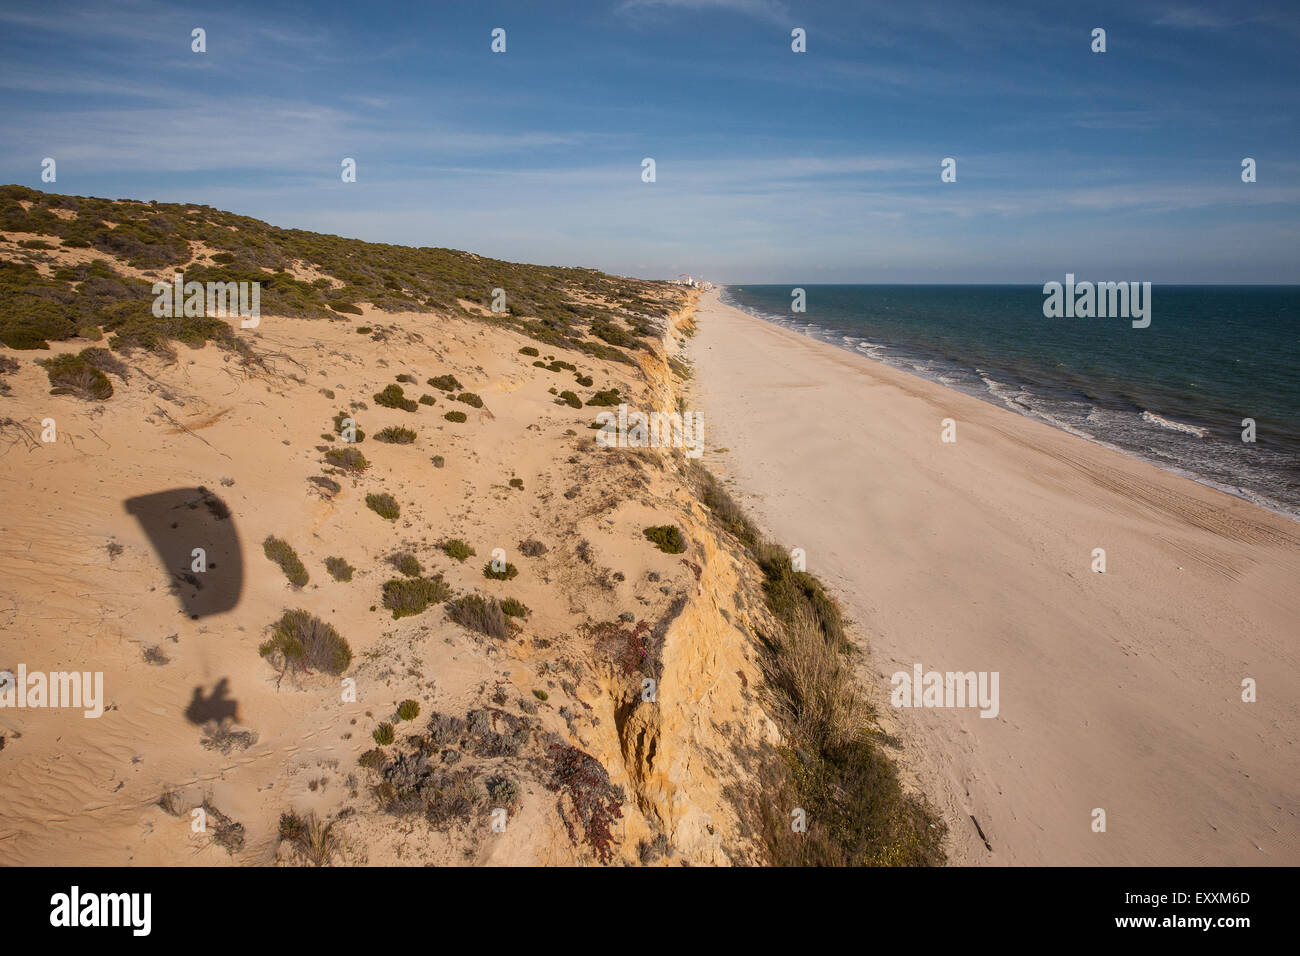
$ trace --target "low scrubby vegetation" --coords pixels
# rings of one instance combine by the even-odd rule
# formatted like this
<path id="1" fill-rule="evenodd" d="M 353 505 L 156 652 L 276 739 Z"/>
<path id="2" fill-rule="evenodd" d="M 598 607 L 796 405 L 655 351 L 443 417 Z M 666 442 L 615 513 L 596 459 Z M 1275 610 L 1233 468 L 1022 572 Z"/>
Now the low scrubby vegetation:
<path id="1" fill-rule="evenodd" d="M 619 391 L 616 389 L 597 391 L 587 400 L 586 405 L 599 407 L 616 406 L 622 402 Z"/>
<path id="2" fill-rule="evenodd" d="M 669 554 L 676 554 L 683 553 L 686 549 L 686 542 L 679 528 L 673 525 L 646 527 L 642 534 L 662 551 Z"/>
<path id="3" fill-rule="evenodd" d="M 367 495 L 365 500 L 367 507 L 384 519 L 393 520 L 400 516 L 400 506 L 394 497 L 387 493 L 372 493 Z"/>
<path id="4" fill-rule="evenodd" d="M 332 448 L 325 452 L 324 462 L 348 472 L 357 473 L 363 472 L 368 468 L 369 463 L 359 449 L 351 447 L 344 448 Z"/>
<path id="5" fill-rule="evenodd" d="M 483 402 L 480 396 L 474 393 L 467 392 L 463 392 L 456 396 L 456 400 L 469 405 L 477 409 L 483 407 Z"/>
<path id="6" fill-rule="evenodd" d="M 86 358 L 89 348 L 79 354 L 70 353 L 41 361 L 51 385 L 50 394 L 57 395 L 69 394 L 85 400 L 104 401 L 113 395 L 113 387 L 107 375 Z"/>
<path id="7" fill-rule="evenodd" d="M 373 394 L 373 401 L 381 406 L 413 412 L 417 411 L 419 406 L 417 402 L 406 398 L 400 385 L 390 383 L 382 392 Z"/>
<path id="8" fill-rule="evenodd" d="M 292 585 L 297 588 L 301 588 L 307 584 L 309 579 L 308 573 L 297 553 L 288 543 L 272 535 L 266 538 L 263 543 L 263 549 L 266 557 L 279 565 Z"/>
<path id="9" fill-rule="evenodd" d="M 394 444 L 409 444 L 415 442 L 418 433 L 410 429 L 400 426 L 387 426 L 375 435 L 375 441 Z"/>
<path id="10" fill-rule="evenodd" d="M 467 421 L 467 416 L 465 413 L 458 411 L 450 411 L 444 414 L 444 418 L 448 421 L 456 423 L 463 423 Z"/>
<path id="11" fill-rule="evenodd" d="M 448 556 L 458 561 L 463 562 L 470 557 L 476 555 L 476 550 L 461 539 L 454 538 L 443 541 L 439 546 Z"/>
<path id="12" fill-rule="evenodd" d="M 428 378 L 426 385 L 448 392 L 452 392 L 463 388 L 462 384 L 451 373 L 439 376 Z"/>
<path id="13" fill-rule="evenodd" d="M 391 611 L 394 619 L 416 615 L 426 610 L 429 606 L 447 601 L 451 597 L 452 589 L 443 579 L 442 574 L 436 574 L 429 577 L 419 577 L 391 579 L 383 586 L 383 605 Z"/>
<path id="14" fill-rule="evenodd" d="M 259 653 L 282 672 L 314 670 L 333 675 L 341 674 L 351 663 L 352 653 L 347 641 L 329 624 L 302 609 L 285 611 L 282 618 L 272 626 L 272 636 L 259 647 Z"/>
<path id="15" fill-rule="evenodd" d="M 448 608 L 449 615 L 453 621 L 470 630 L 498 639 L 505 639 L 509 633 L 506 618 L 501 605 L 494 598 L 486 598 L 478 594 L 466 594 L 451 603 Z"/>
<path id="16" fill-rule="evenodd" d="M 409 552 L 401 552 L 391 557 L 390 561 L 397 570 L 408 577 L 415 577 L 421 574 L 422 568 L 418 560 L 415 555 Z"/>
<path id="17" fill-rule="evenodd" d="M 328 572 L 336 581 L 344 582 L 348 582 L 352 580 L 355 568 L 349 564 L 346 560 L 340 557 L 327 557 L 325 561 L 325 565 Z"/>
<path id="18" fill-rule="evenodd" d="M 358 302 L 367 302 L 381 312 L 439 312 L 503 324 L 546 345 L 631 364 L 629 351 L 647 347 L 659 321 L 678 308 L 685 292 L 670 285 L 607 275 L 588 269 L 519 265 L 452 250 L 379 244 L 272 226 L 251 218 L 195 204 L 150 203 L 61 195 L 14 185 L 0 187 L 0 231 L 27 234 L 4 248 L 7 261 L 0 262 L 0 342 L 14 348 L 37 349 L 93 330 L 111 334 L 110 347 L 167 350 L 171 341 L 198 347 L 211 340 L 250 359 L 252 350 L 225 320 L 201 316 L 153 317 L 150 282 L 117 274 L 104 260 L 57 269 L 54 277 L 45 277 L 24 257 L 42 255 L 51 235 L 59 238 L 61 248 L 90 248 L 135 268 L 166 274 L 183 269 L 187 281 L 214 282 L 260 281 L 262 314 L 326 319 L 361 314 Z M 463 300 L 485 310 L 490 306 L 490 289 L 501 286 L 511 289 L 510 312 L 489 317 L 459 304 Z M 301 263 L 329 279 L 301 280 L 292 272 Z M 218 251 L 208 260 L 196 260 L 195 242 Z M 355 332 L 370 336 L 376 328 L 362 324 Z M 66 219 L 55 212 L 75 212 Z"/>
<path id="19" fill-rule="evenodd" d="M 512 563 L 504 562 L 499 570 L 495 566 L 496 562 L 488 562 L 483 569 L 483 573 L 486 578 L 497 580 L 509 580 L 514 578 L 518 573 L 518 569 Z"/>

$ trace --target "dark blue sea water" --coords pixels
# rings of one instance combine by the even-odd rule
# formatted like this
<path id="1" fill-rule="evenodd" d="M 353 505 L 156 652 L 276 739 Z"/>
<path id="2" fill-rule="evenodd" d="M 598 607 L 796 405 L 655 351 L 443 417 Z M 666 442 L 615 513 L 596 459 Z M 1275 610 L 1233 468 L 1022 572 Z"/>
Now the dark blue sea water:
<path id="1" fill-rule="evenodd" d="M 1300 286 L 1153 286 L 1150 319 L 1148 328 L 1134 328 L 1127 318 L 1045 318 L 1042 286 L 805 285 L 806 313 L 791 313 L 792 286 L 728 286 L 722 300 L 754 315 L 940 383 L 1125 452 L 1300 519 Z M 1256 420 L 1256 443 L 1242 442 L 1244 418 Z"/>

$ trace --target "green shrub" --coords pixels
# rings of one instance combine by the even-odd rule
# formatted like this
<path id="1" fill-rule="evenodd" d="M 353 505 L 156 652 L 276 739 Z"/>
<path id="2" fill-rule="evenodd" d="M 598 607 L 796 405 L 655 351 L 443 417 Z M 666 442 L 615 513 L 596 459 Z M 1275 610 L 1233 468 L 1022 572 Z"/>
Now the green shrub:
<path id="1" fill-rule="evenodd" d="M 527 346 L 520 348 L 519 353 L 529 356 L 535 357 L 539 356 L 539 351 L 534 347 Z"/>
<path id="2" fill-rule="evenodd" d="M 549 694 L 544 690 L 534 689 L 532 693 L 539 701 L 547 701 Z"/>
<path id="3" fill-rule="evenodd" d="M 396 376 L 396 381 L 400 383 L 414 384 L 414 380 L 412 376 L 405 373 L 403 373 Z"/>
<path id="4" fill-rule="evenodd" d="M 392 724 L 388 722 L 383 722 L 377 727 L 373 733 L 373 738 L 379 746 L 387 746 L 392 744 L 395 739 L 395 732 Z"/>
<path id="5" fill-rule="evenodd" d="M 418 401 L 421 405 L 431 406 L 436 403 L 435 397 L 426 393 L 421 395 Z"/>
<path id="6" fill-rule="evenodd" d="M 279 565 L 290 582 L 295 588 L 300 588 L 308 583 L 309 576 L 307 571 L 294 549 L 286 542 L 273 536 L 269 536 L 264 540 L 263 547 L 265 556 Z"/>
<path id="7" fill-rule="evenodd" d="M 422 577 L 391 579 L 383 586 L 383 605 L 391 611 L 394 619 L 415 615 L 423 612 L 431 605 L 441 603 L 449 599 L 453 591 L 440 574 L 436 574 L 430 577 Z"/>
<path id="8" fill-rule="evenodd" d="M 354 437 L 349 443 L 359 443 L 365 440 L 365 433 L 357 424 L 352 415 L 346 411 L 338 411 L 333 418 L 333 425 L 335 434 L 342 436 L 346 421 L 351 420 Z"/>
<path id="9" fill-rule="evenodd" d="M 355 330 L 357 334 L 369 335 L 373 332 L 372 328 L 368 326 L 360 326 Z"/>
<path id="10" fill-rule="evenodd" d="M 585 404 L 588 406 L 615 406 L 621 404 L 621 398 L 617 389 L 597 391 Z"/>
<path id="11" fill-rule="evenodd" d="M 496 580 L 509 580 L 514 578 L 518 574 L 518 570 L 512 563 L 506 562 L 503 569 L 499 571 L 493 569 L 493 563 L 490 562 L 484 566 L 483 572 L 485 577 Z"/>
<path id="12" fill-rule="evenodd" d="M 451 374 L 447 374 L 427 379 L 427 384 L 432 387 L 445 391 L 450 392 L 457 390 L 463 387 L 461 383 Z"/>
<path id="13" fill-rule="evenodd" d="M 440 547 L 448 556 L 462 562 L 477 553 L 474 549 L 461 539 L 449 539 L 441 543 Z"/>
<path id="14" fill-rule="evenodd" d="M 559 397 L 562 402 L 573 408 L 582 408 L 582 402 L 577 394 L 570 390 L 566 390 L 560 393 Z"/>
<path id="15" fill-rule="evenodd" d="M 378 770 L 386 761 L 383 751 L 377 748 L 373 748 L 363 753 L 358 759 L 359 766 L 368 769 Z"/>
<path id="16" fill-rule="evenodd" d="M 336 581 L 347 582 L 352 580 L 355 569 L 344 559 L 340 557 L 327 557 L 325 561 L 325 565 L 328 572 Z"/>
<path id="17" fill-rule="evenodd" d="M 521 602 L 513 598 L 506 598 L 499 603 L 503 614 L 509 617 L 517 617 L 524 618 L 528 616 L 530 612 L 529 608 Z"/>
<path id="18" fill-rule="evenodd" d="M 84 351 L 76 356 L 70 353 L 48 359 L 40 360 L 39 364 L 45 369 L 51 386 L 50 394 L 58 395 L 67 394 L 86 400 L 102 401 L 112 396 L 114 388 L 107 376 L 87 360 Z"/>
<path id="19" fill-rule="evenodd" d="M 368 462 L 359 450 L 353 447 L 333 448 L 325 452 L 324 460 L 329 464 L 349 472 L 356 473 L 364 472 L 368 467 Z"/>
<path id="20" fill-rule="evenodd" d="M 353 304 L 344 302 L 345 303 L 330 303 L 329 307 L 336 312 L 346 314 L 350 314 L 359 315 L 363 314 L 363 310 Z"/>
<path id="21" fill-rule="evenodd" d="M 407 444 L 413 443 L 416 439 L 417 433 L 410 429 L 400 426 L 387 426 L 374 436 L 376 440 L 384 443 Z"/>
<path id="22" fill-rule="evenodd" d="M 408 577 L 415 577 L 421 574 L 422 568 L 417 558 L 412 554 L 408 552 L 403 552 L 393 556 L 390 560 L 394 567 L 400 572 Z"/>
<path id="23" fill-rule="evenodd" d="M 382 493 L 376 494 L 372 493 L 367 495 L 365 500 L 368 507 L 382 517 L 388 520 L 395 520 L 400 514 L 400 508 L 398 502 L 389 493 Z"/>
<path id="24" fill-rule="evenodd" d="M 510 487 L 519 490 L 523 490 L 524 486 L 523 479 L 515 477 L 510 479 L 508 483 Z"/>
<path id="25" fill-rule="evenodd" d="M 674 554 L 683 553 L 686 549 L 686 543 L 680 530 L 674 525 L 648 527 L 643 530 L 643 535 L 665 553 Z"/>
<path id="26" fill-rule="evenodd" d="M 446 420 L 457 423 L 463 423 L 467 421 L 467 416 L 465 413 L 458 411 L 449 411 L 443 416 Z"/>
<path id="27" fill-rule="evenodd" d="M 576 377 L 577 385 L 578 383 L 581 387 L 588 388 L 594 384 L 594 379 L 590 376 L 579 373 Z"/>
<path id="28" fill-rule="evenodd" d="M 283 616 L 273 627 L 271 637 L 259 647 L 259 655 L 270 660 L 283 670 L 300 670 L 313 669 L 333 675 L 341 674 L 351 663 L 352 653 L 346 640 L 330 625 L 302 609 L 285 611 Z"/>
<path id="29" fill-rule="evenodd" d="M 487 598 L 477 594 L 467 594 L 451 603 L 448 608 L 449 615 L 453 621 L 470 630 L 498 639 L 505 639 L 509 632 L 502 607 L 495 599 Z"/>
<path id="30" fill-rule="evenodd" d="M 418 702 L 411 699 L 406 699 L 400 704 L 397 713 L 400 720 L 405 721 L 412 721 L 416 719 L 421 711 Z"/>
<path id="31" fill-rule="evenodd" d="M 445 464 L 445 458 L 441 455 L 435 455 L 430 459 L 435 468 L 443 468 Z"/>
<path id="32" fill-rule="evenodd" d="M 390 384 L 381 392 L 373 395 L 373 399 L 378 405 L 411 412 L 419 410 L 417 402 L 405 398 L 403 390 L 400 385 Z"/>
<path id="33" fill-rule="evenodd" d="M 467 404 L 475 408 L 482 408 L 484 403 L 480 397 L 476 393 L 463 392 L 456 397 L 457 401 Z"/>

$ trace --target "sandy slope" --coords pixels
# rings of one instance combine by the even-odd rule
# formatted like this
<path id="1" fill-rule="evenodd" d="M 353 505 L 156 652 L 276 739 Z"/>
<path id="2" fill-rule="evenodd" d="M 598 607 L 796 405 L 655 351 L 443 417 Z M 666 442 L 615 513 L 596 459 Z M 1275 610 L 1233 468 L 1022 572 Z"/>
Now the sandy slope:
<path id="1" fill-rule="evenodd" d="M 748 687 L 759 678 L 751 649 L 738 629 L 749 617 L 734 601 L 762 599 L 714 537 L 662 453 L 601 452 L 587 427 L 597 410 L 557 405 L 550 388 L 573 388 L 573 374 L 534 368 L 521 335 L 465 319 L 370 313 L 347 322 L 266 317 L 249 341 L 267 367 L 244 367 L 229 351 L 179 348 L 175 362 L 138 354 L 110 399 L 99 404 L 53 395 L 33 353 L 19 353 L 0 412 L 0 669 L 103 671 L 108 709 L 97 721 L 68 710 L 0 710 L 0 855 L 14 864 L 258 864 L 296 861 L 278 841 L 279 814 L 288 809 L 334 821 L 341 845 L 333 863 L 592 863 L 592 849 L 571 841 L 551 790 L 547 742 L 556 739 L 594 756 L 627 797 L 615 830 L 615 862 L 638 862 L 640 841 L 667 840 L 660 862 L 721 863 L 745 859 L 751 851 L 721 790 L 742 772 L 730 750 L 776 734 Z M 495 722 L 530 721 L 529 745 L 517 758 L 458 759 L 456 769 L 472 765 L 480 787 L 494 772 L 512 776 L 521 793 L 505 834 L 489 833 L 486 811 L 451 827 L 431 828 L 419 814 L 395 816 L 379 811 L 357 757 L 373 746 L 372 731 L 408 697 L 422 706 L 417 724 L 398 724 L 398 747 L 436 712 L 459 717 L 488 708 Z M 174 580 L 125 502 L 139 496 L 203 486 L 222 498 L 239 540 L 203 578 L 209 590 L 241 559 L 244 574 L 232 609 L 191 620 L 171 590 Z M 516 635 L 496 641 L 463 629 L 438 606 L 397 621 L 380 604 L 383 582 L 398 576 L 387 560 L 401 549 L 414 552 L 428 573 L 441 572 L 456 591 L 517 598 L 533 610 Z M 358 701 L 344 702 L 338 679 L 316 674 L 279 682 L 257 647 L 285 608 L 304 607 L 333 624 L 351 643 Z M 663 659 L 658 708 L 630 702 L 615 648 L 583 639 L 583 626 L 622 615 L 659 627 L 653 651 Z M 361 477 L 333 473 L 341 488 L 331 495 L 308 480 L 323 473 L 333 413 L 355 403 L 370 469 Z M 190 810 L 205 799 L 246 828 L 244 848 L 232 853 L 191 829 Z M 594 388 L 619 387 L 632 401 L 648 400 L 641 369 L 562 353 L 596 378 Z M 224 753 L 201 746 L 203 717 L 226 714 L 257 735 L 256 743 Z M 312 578 L 299 590 L 261 552 L 268 533 L 289 541 Z M 406 372 L 408 398 L 434 392 L 437 404 L 410 412 L 376 406 L 372 396 Z M 677 521 L 693 543 L 686 555 L 664 555 L 643 538 L 643 527 Z M 480 411 L 424 384 L 427 377 L 451 373 L 485 401 Z M 487 581 L 481 571 L 497 546 L 520 571 L 512 582 Z M 389 522 L 366 508 L 365 495 L 383 490 L 397 497 L 403 514 Z M 444 537 L 464 538 L 478 554 L 461 565 L 436 547 Z M 381 444 L 373 436 L 387 424 L 416 429 L 414 445 Z M 351 582 L 333 581 L 322 564 L 340 555 L 357 569 Z M 178 522 L 205 516 L 196 493 L 174 508 Z M 523 538 L 539 538 L 550 550 L 538 558 L 518 553 Z M 181 813 L 168 816 L 157 801 L 166 790 L 178 792 Z M 44 417 L 57 421 L 58 441 L 36 441 Z M 365 324 L 385 331 L 382 340 L 356 333 Z M 466 412 L 465 424 L 445 421 L 449 408 Z M 151 647 L 159 647 L 166 662 L 145 662 Z M 66 342 L 53 351 L 78 351 L 88 342 Z"/>
<path id="2" fill-rule="evenodd" d="M 869 646 L 871 675 L 890 726 L 906 741 L 904 759 L 950 823 L 952 862 L 984 864 L 1300 864 L 1300 759 L 1296 753 L 1300 718 L 1300 524 L 991 405 L 747 316 L 717 302 L 716 293 L 704 297 L 690 355 L 696 363 L 696 399 L 706 410 L 710 469 L 734 477 L 737 490 L 778 539 L 808 551 L 808 569 L 835 585 Z M 888 709 L 889 675 L 919 662 L 929 671 L 999 671 L 1001 713 L 990 720 L 969 709 Z M 941 443 L 941 420 L 957 420 L 957 443 Z M 1243 678 L 1258 681 L 1258 703 L 1241 701 Z M 1106 549 L 1107 573 L 1090 571 L 1093 548 Z M 1094 807 L 1107 813 L 1106 833 L 1091 832 Z M 992 848 L 978 837 L 974 816 Z"/>

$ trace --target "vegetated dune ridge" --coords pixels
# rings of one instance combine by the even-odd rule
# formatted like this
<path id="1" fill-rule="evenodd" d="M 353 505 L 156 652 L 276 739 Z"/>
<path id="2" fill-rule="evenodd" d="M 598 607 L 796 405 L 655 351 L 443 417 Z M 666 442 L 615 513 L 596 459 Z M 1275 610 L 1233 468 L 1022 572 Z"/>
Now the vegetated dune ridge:
<path id="1" fill-rule="evenodd" d="M 47 220 L 71 221 L 104 203 L 27 192 L 0 200 L 0 265 L 9 284 L 42 281 L 25 296 L 53 304 L 35 331 L 7 312 L 9 339 L 33 351 L 0 350 L 0 483 L 0 670 L 103 672 L 105 714 L 93 720 L 72 709 L 0 709 L 0 845 L 9 864 L 637 864 L 802 862 L 787 833 L 793 801 L 772 776 L 788 780 L 780 708 L 764 674 L 765 639 L 779 632 L 752 556 L 698 495 L 701 478 L 678 449 L 600 449 L 589 426 L 611 395 L 645 411 L 675 407 L 685 367 L 668 361 L 691 328 L 693 297 L 674 287 L 575 271 L 508 267 L 545 302 L 533 310 L 486 270 L 481 294 L 448 310 L 430 294 L 439 264 L 377 280 L 429 312 L 353 296 L 344 315 L 304 297 L 304 317 L 264 312 L 255 330 L 221 319 L 152 326 L 133 298 L 175 268 L 216 256 L 207 240 L 185 240 L 175 262 L 113 257 L 101 232 L 66 247 Z M 350 661 L 323 654 L 301 669 L 269 645 L 306 636 L 314 616 L 348 642 Z M 314 259 L 279 260 L 264 244 L 252 248 L 287 273 L 311 278 L 317 291 L 339 280 Z M 906 862 L 916 839 L 876 833 L 882 862 Z M 676 526 L 685 550 L 670 554 L 646 539 L 645 528 Z M 487 311 L 491 287 L 503 286 L 515 312 L 501 320 Z M 943 829 L 908 816 L 928 847 Z M 145 204 L 121 203 L 120 218 L 155 215 Z M 209 549 L 205 571 L 190 567 L 192 548 Z M 494 556 L 508 561 L 505 581 L 488 576 Z M 237 222 L 226 245 L 245 256 Z M 344 240 L 302 234 L 314 248 Z M 351 418 L 360 441 L 343 442 Z M 348 254 L 362 264 L 367 243 Z"/>
<path id="2" fill-rule="evenodd" d="M 806 548 L 809 567 L 835 588 L 872 645 L 870 683 L 884 702 L 897 671 L 1000 672 L 997 717 L 982 718 L 976 709 L 881 709 L 882 721 L 907 743 L 905 763 L 950 822 L 953 863 L 1044 865 L 1293 865 L 1300 861 L 1300 756 L 1300 668 L 1296 640 L 1300 611 L 1300 523 L 967 395 L 751 317 L 707 295 L 699 305 L 699 333 L 691 342 L 697 394 L 711 414 L 707 466 L 753 495 L 746 504 L 789 544 Z M 945 418 L 955 420 L 956 442 L 942 442 Z M 1257 700 L 1242 701 L 1245 679 L 1256 682 Z M 1096 548 L 1105 549 L 1105 574 L 1093 571 Z M 1093 829 L 1098 808 L 1106 813 L 1105 833 Z"/>

